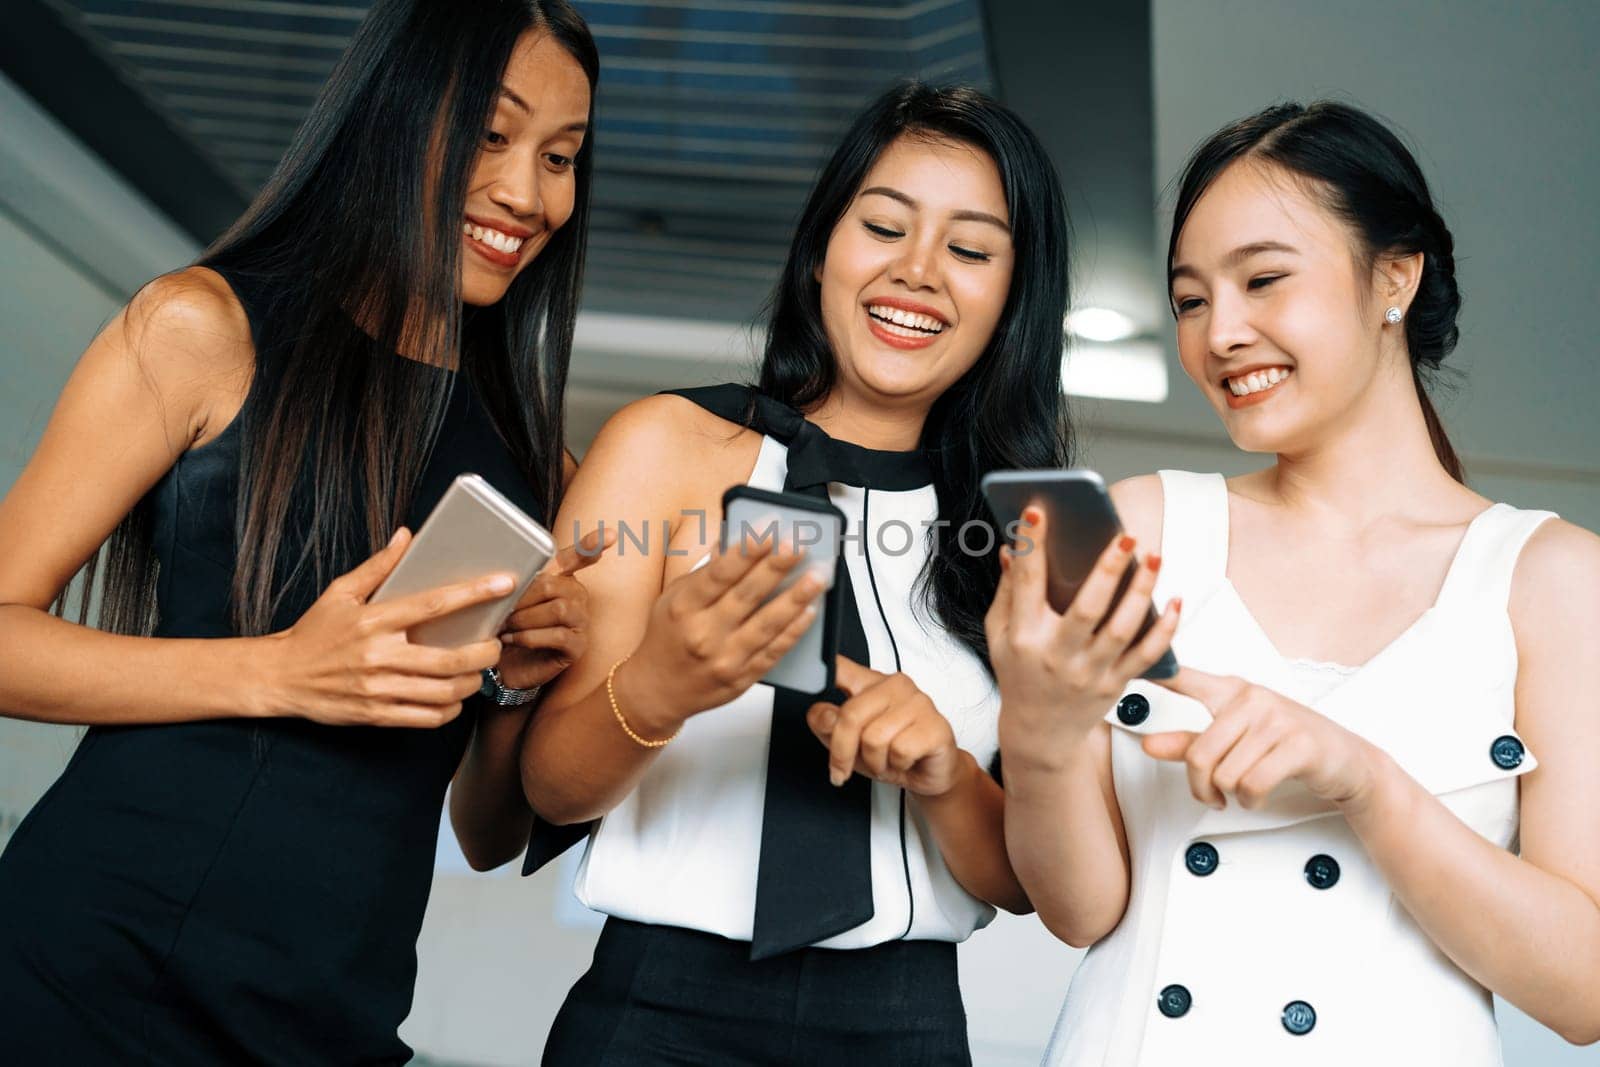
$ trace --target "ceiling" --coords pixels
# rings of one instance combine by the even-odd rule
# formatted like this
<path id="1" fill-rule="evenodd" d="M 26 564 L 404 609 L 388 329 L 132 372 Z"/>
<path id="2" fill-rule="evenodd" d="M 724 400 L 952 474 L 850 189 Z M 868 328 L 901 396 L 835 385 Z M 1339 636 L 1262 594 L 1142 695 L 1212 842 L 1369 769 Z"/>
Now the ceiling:
<path id="1" fill-rule="evenodd" d="M 789 232 L 816 169 L 855 111 L 894 79 L 962 80 L 988 89 L 994 83 L 979 0 L 938 0 L 820 3 L 785 0 L 577 0 L 602 54 L 596 192 L 584 305 L 591 310 L 729 321 L 749 320 L 765 296 L 785 253 Z M 163 114 L 248 198 L 271 170 L 368 6 L 303 0 L 55 0 Z"/>

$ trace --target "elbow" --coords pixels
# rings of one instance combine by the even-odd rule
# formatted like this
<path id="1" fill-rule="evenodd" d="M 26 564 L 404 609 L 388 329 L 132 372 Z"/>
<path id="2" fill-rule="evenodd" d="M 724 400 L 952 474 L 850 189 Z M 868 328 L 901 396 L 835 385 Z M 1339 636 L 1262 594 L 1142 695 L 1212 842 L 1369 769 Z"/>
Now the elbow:
<path id="1" fill-rule="evenodd" d="M 1017 887 L 990 902 L 996 907 L 1012 915 L 1021 916 L 1032 914 L 1035 910 L 1031 901 L 1023 890 Z"/>
<path id="2" fill-rule="evenodd" d="M 591 805 L 581 804 L 570 798 L 530 794 L 533 811 L 539 821 L 554 826 L 565 826 L 586 823 L 600 817 L 604 813 L 591 810 Z"/>
<path id="3" fill-rule="evenodd" d="M 604 813 L 591 810 L 595 806 L 586 799 L 559 788 L 556 783 L 529 773 L 525 765 L 523 779 L 524 795 L 535 817 L 541 822 L 554 826 L 563 826 L 590 822 Z"/>
<path id="4" fill-rule="evenodd" d="M 1578 1025 L 1565 1025 L 1557 1027 L 1552 1027 L 1567 1043 L 1580 1047 L 1593 1045 L 1600 1041 L 1600 1018 L 1590 1018 L 1579 1021 Z"/>
<path id="5" fill-rule="evenodd" d="M 485 873 L 500 867 L 514 857 L 503 850 L 492 850 L 476 845 L 471 845 L 461 840 L 462 853 L 471 869 L 476 872 Z"/>
<path id="6" fill-rule="evenodd" d="M 1087 949 L 1109 935 L 1120 922 L 1120 914 L 1109 918 L 1090 916 L 1068 916 L 1053 914 L 1041 909 L 1039 913 L 1041 920 L 1049 932 L 1059 940 L 1076 949 Z"/>

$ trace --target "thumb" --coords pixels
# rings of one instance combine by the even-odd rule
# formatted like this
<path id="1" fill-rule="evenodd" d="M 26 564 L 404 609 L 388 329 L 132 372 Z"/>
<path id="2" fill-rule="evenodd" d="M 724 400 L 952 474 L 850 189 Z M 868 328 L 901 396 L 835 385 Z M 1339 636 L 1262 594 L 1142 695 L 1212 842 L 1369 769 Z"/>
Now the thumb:
<path id="1" fill-rule="evenodd" d="M 852 697 L 857 696 L 867 688 L 883 680 L 884 676 L 855 662 L 844 655 L 839 655 L 836 659 L 835 685 Z"/>
<path id="2" fill-rule="evenodd" d="M 403 526 L 397 529 L 388 544 L 355 568 L 343 575 L 343 583 L 346 591 L 364 601 L 375 593 L 403 556 L 411 541 L 411 532 Z"/>
<path id="3" fill-rule="evenodd" d="M 1181 761 L 1185 759 L 1190 746 L 1199 735 L 1193 732 L 1181 731 L 1149 734 L 1142 739 L 1142 746 L 1147 755 L 1159 760 L 1170 761 Z"/>
<path id="4" fill-rule="evenodd" d="M 811 706 L 807 712 L 807 723 L 815 736 L 825 744 L 829 743 L 840 713 L 839 705 L 826 702 L 819 702 Z"/>
<path id="5" fill-rule="evenodd" d="M 999 550 L 1000 575 L 990 608 L 989 616 L 992 620 L 997 636 L 1003 634 L 1008 627 L 1012 609 L 1013 595 L 1013 587 L 1010 574 L 1011 564 L 1011 554 L 1009 546 L 1004 546 Z"/>
<path id="6" fill-rule="evenodd" d="M 616 529 L 607 529 L 601 524 L 581 537 L 578 541 L 559 550 L 544 570 L 548 573 L 570 575 L 595 563 L 616 542 Z"/>

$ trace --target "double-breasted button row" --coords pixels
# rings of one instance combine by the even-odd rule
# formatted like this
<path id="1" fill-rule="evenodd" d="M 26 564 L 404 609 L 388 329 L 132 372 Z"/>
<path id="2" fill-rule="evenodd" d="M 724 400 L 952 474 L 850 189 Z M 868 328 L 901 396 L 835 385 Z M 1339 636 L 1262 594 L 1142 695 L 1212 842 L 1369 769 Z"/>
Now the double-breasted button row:
<path id="1" fill-rule="evenodd" d="M 1306 1001 L 1296 1000 L 1284 1005 L 1281 1014 L 1281 1023 L 1288 1032 L 1297 1036 L 1304 1036 L 1315 1028 L 1317 1017 L 1314 1008 Z M 1160 990 L 1157 1000 L 1158 1009 L 1162 1015 L 1170 1019 L 1181 1018 L 1188 1013 L 1193 1003 L 1192 993 L 1182 984 L 1171 984 Z"/>
<path id="2" fill-rule="evenodd" d="M 1325 854 L 1316 854 L 1308 860 L 1304 868 L 1304 875 L 1308 883 L 1315 889 L 1324 890 L 1331 888 L 1339 881 L 1341 871 L 1339 863 L 1332 857 Z M 1197 877 L 1207 877 L 1218 869 L 1220 858 L 1217 848 L 1209 842 L 1198 841 L 1189 845 L 1185 852 L 1185 866 L 1190 873 Z"/>

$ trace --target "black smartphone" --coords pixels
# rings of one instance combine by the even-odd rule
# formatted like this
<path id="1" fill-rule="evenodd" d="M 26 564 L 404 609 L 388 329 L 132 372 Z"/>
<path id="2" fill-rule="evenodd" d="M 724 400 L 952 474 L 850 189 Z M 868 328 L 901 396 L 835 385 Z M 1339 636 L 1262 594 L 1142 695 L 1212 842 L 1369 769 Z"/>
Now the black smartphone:
<path id="1" fill-rule="evenodd" d="M 805 558 L 792 569 L 769 598 L 776 597 L 813 568 L 822 567 L 826 572 L 827 586 L 820 599 L 818 616 L 788 653 L 763 676 L 761 682 L 816 696 L 833 690 L 838 650 L 841 588 L 836 579 L 845 520 L 843 513 L 826 499 L 801 494 L 777 492 L 739 485 L 727 489 L 722 499 L 723 520 L 721 542 L 724 552 L 737 545 L 755 546 L 763 542 L 799 551 Z"/>
<path id="2" fill-rule="evenodd" d="M 990 509 L 1001 526 L 1000 537 L 1006 540 L 1027 506 L 1037 506 L 1044 512 L 1048 528 L 1048 544 L 1033 547 L 1046 553 L 1048 602 L 1056 612 L 1064 612 L 1092 570 L 1103 550 L 1124 531 L 1103 480 L 1095 471 L 1079 469 L 1058 470 L 1015 470 L 993 471 L 983 477 L 980 484 Z M 1141 677 L 1153 680 L 1173 677 L 1179 668 L 1170 647 Z M 1138 564 L 1131 560 L 1112 599 L 1113 610 L 1132 580 Z M 1152 606 L 1135 639 L 1137 643 L 1155 623 L 1157 617 Z"/>

